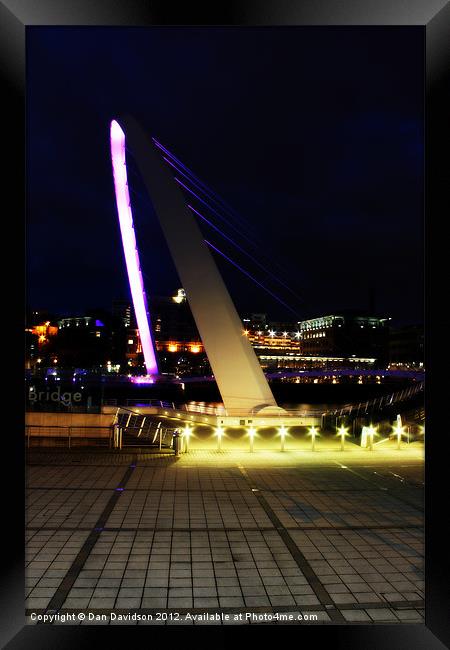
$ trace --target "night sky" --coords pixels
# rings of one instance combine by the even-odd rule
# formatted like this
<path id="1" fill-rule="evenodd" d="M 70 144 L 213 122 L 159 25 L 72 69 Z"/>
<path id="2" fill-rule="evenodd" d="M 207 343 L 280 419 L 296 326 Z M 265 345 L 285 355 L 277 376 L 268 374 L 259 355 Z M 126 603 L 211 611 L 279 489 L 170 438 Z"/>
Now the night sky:
<path id="1" fill-rule="evenodd" d="M 132 113 L 143 125 L 240 214 L 243 234 L 259 245 L 257 249 L 231 231 L 227 231 L 273 272 L 285 267 L 283 278 L 302 299 L 297 299 L 256 266 L 206 229 L 207 237 L 270 288 L 302 318 L 336 313 L 345 308 L 367 309 L 370 289 L 374 291 L 376 311 L 402 324 L 423 321 L 423 29 L 391 28 L 102 28 L 33 28 L 27 30 L 28 82 L 28 196 L 27 233 L 28 306 L 62 313 L 81 314 L 88 308 L 110 307 L 113 299 L 129 296 L 116 212 L 109 149 L 109 121 L 123 113 Z M 172 295 L 180 285 L 149 202 L 144 198 L 136 200 L 135 220 L 149 295 Z M 295 316 L 220 259 L 219 265 L 239 312 L 265 311 L 274 319 L 295 320 Z"/>

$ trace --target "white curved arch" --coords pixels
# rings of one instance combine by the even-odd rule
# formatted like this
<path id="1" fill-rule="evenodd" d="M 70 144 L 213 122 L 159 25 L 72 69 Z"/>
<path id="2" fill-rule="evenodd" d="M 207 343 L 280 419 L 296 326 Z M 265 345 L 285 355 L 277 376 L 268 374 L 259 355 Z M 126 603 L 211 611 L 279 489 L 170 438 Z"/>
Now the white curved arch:
<path id="1" fill-rule="evenodd" d="M 150 322 L 145 291 L 142 276 L 138 251 L 135 234 L 130 200 L 128 188 L 125 149 L 125 134 L 117 121 L 112 120 L 110 130 L 110 140 L 116 202 L 118 213 L 123 247 L 132 299 L 141 341 L 142 348 L 147 375 L 158 375 L 158 370 L 155 350 L 150 328 Z"/>

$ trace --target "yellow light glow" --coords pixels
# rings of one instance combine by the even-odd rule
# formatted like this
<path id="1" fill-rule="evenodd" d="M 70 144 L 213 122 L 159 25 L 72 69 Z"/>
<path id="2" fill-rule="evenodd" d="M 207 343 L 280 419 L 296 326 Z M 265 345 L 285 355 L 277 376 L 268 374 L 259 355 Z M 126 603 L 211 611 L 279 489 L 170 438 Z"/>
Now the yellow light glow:
<path id="1" fill-rule="evenodd" d="M 315 449 L 315 440 L 318 435 L 319 437 L 319 434 L 317 429 L 315 426 L 311 426 L 313 427 L 310 427 L 308 435 L 312 436 L 311 437 L 311 449 L 314 453 Z"/>
<path id="2" fill-rule="evenodd" d="M 393 427 L 393 432 L 396 436 L 397 440 L 397 449 L 400 450 L 402 437 L 408 435 L 406 431 L 405 432 L 405 427 L 401 425 L 401 419 L 399 415 L 398 418 L 397 423 L 395 427 Z"/>
<path id="3" fill-rule="evenodd" d="M 224 435 L 224 430 L 221 426 L 217 426 L 216 429 L 215 436 L 217 437 L 218 447 L 217 445 L 217 449 L 220 453 L 222 450 L 222 438 Z"/>
<path id="4" fill-rule="evenodd" d="M 285 439 L 287 434 L 287 430 L 285 426 L 283 424 L 279 429 L 279 433 L 281 440 L 281 447 L 280 449 L 283 453 L 285 450 Z"/>
<path id="5" fill-rule="evenodd" d="M 248 433 L 249 437 L 250 447 L 250 452 L 253 452 L 254 450 L 254 439 L 256 435 L 256 429 L 253 427 L 249 427 Z"/>
<path id="6" fill-rule="evenodd" d="M 199 353 L 200 351 L 200 346 L 198 345 L 192 345 L 190 349 L 191 352 L 195 354 Z"/>
<path id="7" fill-rule="evenodd" d="M 192 434 L 192 430 L 189 424 L 186 424 L 184 430 L 183 430 L 184 450 L 186 452 L 188 451 L 190 438 Z"/>
<path id="8" fill-rule="evenodd" d="M 401 425 L 397 424 L 394 428 L 393 426 L 393 433 L 394 433 L 398 436 L 396 437 L 401 437 L 405 435 L 407 435 L 405 431 L 405 427 Z"/>
<path id="9" fill-rule="evenodd" d="M 336 436 L 340 436 L 341 440 L 341 451 L 345 451 L 345 437 L 349 435 L 348 430 L 348 429 L 341 425 L 338 429 Z"/>
<path id="10" fill-rule="evenodd" d="M 309 428 L 309 433 L 307 434 L 313 438 L 320 435 L 316 427 L 314 426 L 313 426 Z"/>
<path id="11" fill-rule="evenodd" d="M 177 303 L 178 304 L 182 303 L 186 298 L 186 294 L 184 289 L 179 289 L 177 293 L 177 295 L 172 297 L 173 301 Z"/>
<path id="12" fill-rule="evenodd" d="M 373 444 L 373 440 L 375 435 L 378 435 L 376 427 L 375 427 L 371 424 L 370 426 L 366 428 L 366 431 L 369 438 L 369 448 L 372 452 L 374 448 Z"/>
<path id="13" fill-rule="evenodd" d="M 179 347 L 175 344 L 169 344 L 168 349 L 169 352 L 177 352 L 178 348 Z"/>

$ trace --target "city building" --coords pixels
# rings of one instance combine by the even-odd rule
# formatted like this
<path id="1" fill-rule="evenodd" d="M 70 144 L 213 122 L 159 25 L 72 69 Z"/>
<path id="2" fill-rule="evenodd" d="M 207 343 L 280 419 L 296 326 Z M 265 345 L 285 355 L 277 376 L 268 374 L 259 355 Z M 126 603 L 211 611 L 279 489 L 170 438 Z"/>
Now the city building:
<path id="1" fill-rule="evenodd" d="M 50 320 L 51 316 L 46 312 L 33 311 L 27 315 L 27 326 L 25 329 L 25 354 L 26 368 L 32 370 L 50 362 L 50 356 L 53 356 L 55 338 L 58 333 L 58 328 L 53 321 Z"/>
<path id="2" fill-rule="evenodd" d="M 242 318 L 242 335 L 248 338 L 264 370 L 268 372 L 284 369 L 300 370 L 332 368 L 366 368 L 385 367 L 389 362 L 395 364 L 423 362 L 423 331 L 418 327 L 398 328 L 389 333 L 389 319 L 353 312 L 340 312 L 340 315 L 332 315 L 296 322 L 270 322 L 265 313 L 250 314 Z M 101 310 L 88 311 L 85 315 L 59 317 L 57 321 L 31 321 L 26 330 L 26 348 L 27 368 L 84 368 L 98 372 L 129 374 L 144 374 L 145 370 L 141 341 L 130 301 L 114 300 L 111 311 Z M 149 308 L 160 373 L 178 376 L 211 374 L 211 368 L 183 289 L 179 289 L 172 297 L 151 297 Z"/>
<path id="3" fill-rule="evenodd" d="M 423 366 L 424 360 L 424 331 L 422 326 L 418 325 L 409 325 L 407 326 L 391 328 L 389 339 L 389 362 L 393 365 L 400 365 Z"/>
<path id="4" fill-rule="evenodd" d="M 389 318 L 383 318 L 351 312 L 341 312 L 340 315 L 329 315 L 299 322 L 298 326 L 302 343 L 303 356 L 327 357 L 375 359 L 378 365 L 385 365 L 388 360 L 389 326 Z"/>
<path id="5" fill-rule="evenodd" d="M 117 324 L 121 325 L 126 328 L 132 327 L 135 328 L 137 327 L 133 309 L 129 300 L 119 299 L 115 299 L 112 304 L 112 315 L 113 319 Z"/>
<path id="6" fill-rule="evenodd" d="M 150 299 L 150 309 L 155 346 L 158 354 L 158 361 L 161 374 L 180 375 L 187 374 L 207 374 L 211 373 L 205 351 L 183 289 L 178 289 L 175 295 L 169 297 L 155 296 Z"/>

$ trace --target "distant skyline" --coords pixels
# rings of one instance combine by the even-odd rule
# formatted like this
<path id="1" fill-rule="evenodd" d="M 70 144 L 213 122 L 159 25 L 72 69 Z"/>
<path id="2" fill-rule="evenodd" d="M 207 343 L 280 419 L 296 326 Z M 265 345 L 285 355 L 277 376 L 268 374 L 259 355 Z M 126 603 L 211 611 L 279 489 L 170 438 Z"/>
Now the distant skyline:
<path id="1" fill-rule="evenodd" d="M 279 265 L 289 268 L 283 279 L 303 300 L 299 300 L 205 226 L 205 235 L 296 311 L 297 318 L 220 258 L 216 259 L 239 313 L 266 312 L 272 320 L 301 320 L 350 308 L 368 310 L 372 290 L 376 312 L 400 323 L 423 322 L 423 79 L 424 33 L 422 28 L 30 28 L 27 33 L 27 123 L 28 127 L 27 300 L 29 307 L 70 314 L 98 307 L 109 309 L 113 299 L 129 298 L 115 205 L 109 151 L 109 122 L 127 111 L 136 116 L 150 134 L 162 142 L 242 216 L 242 230 L 248 224 L 261 243 L 251 253 L 277 275 Z M 136 197 L 133 206 L 148 295 L 172 295 L 181 286 L 149 202 Z"/>

